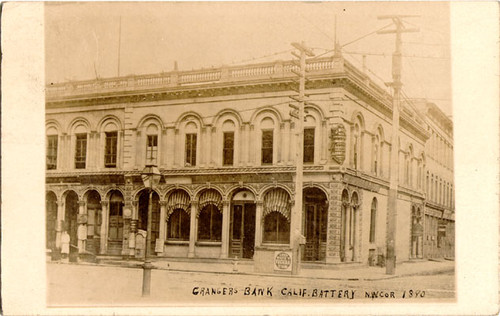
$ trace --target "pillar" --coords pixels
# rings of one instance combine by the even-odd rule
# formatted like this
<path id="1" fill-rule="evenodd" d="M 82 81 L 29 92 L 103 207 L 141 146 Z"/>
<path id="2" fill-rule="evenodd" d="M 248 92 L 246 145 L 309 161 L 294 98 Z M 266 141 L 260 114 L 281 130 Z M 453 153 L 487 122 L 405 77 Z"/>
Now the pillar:
<path id="1" fill-rule="evenodd" d="M 247 149 L 248 155 L 248 159 L 247 166 L 252 166 L 257 163 L 256 162 L 256 150 L 258 150 L 255 145 L 256 143 L 255 138 L 258 136 L 253 132 L 255 131 L 254 126 L 252 123 L 250 126 L 249 136 L 247 144 L 248 148 Z"/>
<path id="2" fill-rule="evenodd" d="M 107 251 L 107 234 L 108 230 L 109 210 L 109 202 L 107 201 L 101 201 L 102 211 L 101 233 L 100 246 L 100 250 L 101 254 L 105 254 Z"/>
<path id="3" fill-rule="evenodd" d="M 240 127 L 239 138 L 238 136 L 238 141 L 235 140 L 235 148 L 237 143 L 238 144 L 239 152 L 239 166 L 244 166 L 245 164 L 245 151 L 247 147 L 244 145 L 248 143 L 247 142 L 246 124 L 242 124 Z M 236 166 L 236 162 L 235 160 L 235 164 Z"/>
<path id="4" fill-rule="evenodd" d="M 78 248 L 78 252 L 80 253 L 84 253 L 86 249 L 87 228 L 85 216 L 81 216 L 86 214 L 86 202 L 84 201 L 78 201 L 79 207 L 79 209 L 77 219 L 78 226 L 77 230 Z"/>
<path id="5" fill-rule="evenodd" d="M 166 215 L 167 201 L 163 200 L 164 201 L 160 201 L 160 205 L 159 234 L 158 242 L 159 242 L 161 246 L 156 248 L 162 251 L 158 251 L 158 253 L 163 253 L 166 234 Z"/>
<path id="6" fill-rule="evenodd" d="M 131 236 L 130 232 L 132 213 L 132 204 L 130 200 L 126 200 L 124 204 L 123 211 L 123 226 L 122 247 L 122 254 L 125 258 L 131 256 L 130 252 L 129 241 Z"/>
<path id="7" fill-rule="evenodd" d="M 291 165 L 291 162 L 289 158 L 290 146 L 290 121 L 286 121 L 284 124 L 284 132 L 283 139 L 284 137 L 283 144 L 283 161 L 285 165 Z"/>
<path id="8" fill-rule="evenodd" d="M 255 238 L 255 247 L 259 247 L 262 243 L 262 226 L 263 222 L 262 218 L 263 210 L 263 201 L 261 200 L 257 200 L 256 203 L 256 211 Z"/>
<path id="9" fill-rule="evenodd" d="M 327 122 L 328 121 L 324 120 L 321 123 L 320 134 L 320 143 L 321 145 L 319 149 L 321 150 L 320 164 L 326 164 L 328 159 L 327 157 L 328 149 L 328 133 Z"/>
<path id="10" fill-rule="evenodd" d="M 132 217 L 131 218 L 130 224 L 129 239 L 128 243 L 129 249 L 129 256 L 133 257 L 135 256 L 136 236 L 137 231 L 138 213 L 138 201 L 133 201 L 131 204 Z"/>
<path id="11" fill-rule="evenodd" d="M 229 236 L 230 231 L 229 233 L 230 213 L 230 205 L 229 200 L 223 200 L 223 208 L 222 213 L 223 211 L 222 228 L 222 245 L 221 249 L 220 258 L 228 258 Z"/>
<path id="12" fill-rule="evenodd" d="M 62 227 L 62 223 L 64 219 L 64 211 L 65 213 L 64 207 L 65 203 L 62 201 L 58 201 L 57 204 L 57 211 L 56 230 L 56 239 L 55 244 L 56 242 L 56 248 L 59 249 L 61 248 L 61 239 Z"/>
<path id="13" fill-rule="evenodd" d="M 193 257 L 195 256 L 195 245 L 197 230 L 196 224 L 197 212 L 197 200 L 193 199 L 191 201 L 190 223 L 190 229 L 189 246 L 188 257 L 192 258 Z"/>

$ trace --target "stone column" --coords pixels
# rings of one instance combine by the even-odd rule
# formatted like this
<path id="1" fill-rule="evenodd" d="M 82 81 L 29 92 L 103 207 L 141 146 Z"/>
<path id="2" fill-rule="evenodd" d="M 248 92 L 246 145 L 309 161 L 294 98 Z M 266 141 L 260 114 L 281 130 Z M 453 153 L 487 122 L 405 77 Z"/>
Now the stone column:
<path id="1" fill-rule="evenodd" d="M 166 147 L 167 149 L 167 129 L 165 128 L 160 131 L 159 133 L 159 138 L 160 136 L 159 142 L 162 142 L 159 144 L 158 151 L 158 166 L 163 168 L 166 166 L 167 156 L 166 158 L 168 151 L 167 153 Z"/>
<path id="2" fill-rule="evenodd" d="M 142 160 L 141 157 L 142 152 L 142 147 L 143 147 L 147 146 L 141 142 L 142 136 L 141 130 L 137 129 L 135 135 L 136 135 L 135 144 L 135 161 L 134 163 L 135 169 L 139 169 L 141 165 Z"/>
<path id="3" fill-rule="evenodd" d="M 197 231 L 197 211 L 198 207 L 197 203 L 198 201 L 192 198 L 191 203 L 190 224 L 190 229 L 189 246 L 188 257 L 192 258 L 193 257 L 195 256 L 195 246 Z"/>
<path id="4" fill-rule="evenodd" d="M 157 253 L 163 253 L 166 235 L 166 215 L 167 201 L 163 200 L 161 201 L 160 202 L 160 208 L 159 231 L 159 235 L 158 239 L 161 246 L 160 248 L 156 247 L 162 250 L 162 251 Z"/>
<path id="5" fill-rule="evenodd" d="M 124 146 L 124 132 L 122 131 L 118 131 L 117 147 L 117 160 L 116 167 L 120 169 L 124 168 L 123 167 Z"/>
<path id="6" fill-rule="evenodd" d="M 131 256 L 130 255 L 130 251 L 129 242 L 131 236 L 130 232 L 132 213 L 131 201 L 127 200 L 124 205 L 123 210 L 123 226 L 122 247 L 122 256 L 127 257 Z"/>
<path id="7" fill-rule="evenodd" d="M 247 166 L 254 166 L 256 163 L 256 151 L 260 149 L 255 148 L 256 140 L 254 139 L 258 136 L 256 135 L 255 134 L 255 129 L 253 124 L 250 124 L 249 138 L 247 144 L 248 148 L 247 149 L 248 155 L 248 159 Z"/>
<path id="8" fill-rule="evenodd" d="M 107 201 L 101 201 L 102 211 L 101 233 L 100 246 L 100 250 L 101 254 L 105 254 L 107 251 L 107 241 L 108 237 L 107 235 L 108 231 L 109 207 L 109 202 Z"/>
<path id="9" fill-rule="evenodd" d="M 285 129 L 285 125 L 282 121 L 279 125 L 279 129 L 278 127 L 276 133 L 276 138 L 275 142 L 276 146 L 276 162 L 278 165 L 282 165 L 283 163 L 282 155 L 283 151 L 283 144 L 282 139 L 283 141 L 283 134 Z"/>
<path id="10" fill-rule="evenodd" d="M 204 143 L 208 141 L 210 137 L 209 128 L 210 127 L 202 127 L 200 130 L 200 137 L 198 141 L 199 143 L 200 141 L 200 153 L 202 153 L 202 155 L 199 159 L 200 163 L 200 167 L 204 167 L 209 165 L 209 161 L 211 146 L 203 146 Z"/>
<path id="11" fill-rule="evenodd" d="M 239 166 L 244 166 L 245 164 L 245 151 L 246 147 L 245 145 L 247 142 L 247 135 L 246 131 L 245 124 L 240 125 L 240 130 L 238 140 L 235 140 L 235 147 L 238 146 L 239 150 Z M 236 162 L 235 160 L 235 164 L 236 166 Z"/>
<path id="12" fill-rule="evenodd" d="M 215 156 L 217 152 L 216 153 L 216 148 L 214 148 L 216 145 L 215 139 L 216 135 L 216 127 L 212 126 L 214 127 L 208 128 L 208 139 L 207 143 L 210 149 L 209 148 L 209 153 L 207 165 L 209 167 L 214 167 L 215 165 Z"/>
<path id="13" fill-rule="evenodd" d="M 65 211 L 64 209 L 65 203 L 62 201 L 58 201 L 57 204 L 57 211 L 56 230 L 56 239 L 55 244 L 56 242 L 56 248 L 60 250 L 61 246 L 61 238 L 62 228 L 62 223 L 64 220 L 64 215 Z"/>
<path id="14" fill-rule="evenodd" d="M 229 206 L 230 206 L 229 200 L 223 200 L 223 208 L 222 213 L 223 211 L 222 228 L 222 244 L 220 258 L 227 258 L 228 256 L 229 240 L 229 236 L 230 210 Z"/>
<path id="15" fill-rule="evenodd" d="M 262 243 L 262 233 L 263 217 L 262 219 L 263 211 L 263 201 L 261 200 L 257 200 L 256 203 L 256 217 L 255 222 L 256 220 L 255 227 L 255 247 L 259 247 Z"/>
<path id="16" fill-rule="evenodd" d="M 324 120 L 321 122 L 320 135 L 320 152 L 321 150 L 320 164 L 326 164 L 328 159 L 327 157 L 328 151 L 328 133 L 327 122 L 328 121 Z"/>
<path id="17" fill-rule="evenodd" d="M 291 165 L 290 156 L 290 140 L 291 142 L 290 133 L 290 121 L 287 121 L 283 124 L 285 125 L 283 138 L 284 136 L 283 147 L 283 161 L 285 165 Z"/>
<path id="18" fill-rule="evenodd" d="M 77 220 L 78 224 L 77 232 L 78 248 L 78 252 L 80 253 L 84 253 L 86 249 L 87 230 L 86 221 L 87 220 L 81 220 L 85 217 L 81 215 L 86 215 L 86 202 L 84 201 L 78 201 L 79 208 Z"/>
<path id="19" fill-rule="evenodd" d="M 136 239 L 137 230 L 138 216 L 138 201 L 133 201 L 131 204 L 131 210 L 132 215 L 130 223 L 129 242 L 128 241 L 129 249 L 129 255 L 132 257 L 136 256 L 135 255 Z"/>

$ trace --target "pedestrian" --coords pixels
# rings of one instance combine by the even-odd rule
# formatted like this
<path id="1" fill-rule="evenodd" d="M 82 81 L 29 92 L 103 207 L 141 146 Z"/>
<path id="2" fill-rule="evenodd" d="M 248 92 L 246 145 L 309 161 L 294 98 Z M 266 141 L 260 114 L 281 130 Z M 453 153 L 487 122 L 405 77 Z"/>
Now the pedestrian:
<path id="1" fill-rule="evenodd" d="M 66 229 L 64 230 L 63 231 L 61 237 L 61 253 L 63 261 L 67 261 L 68 259 L 69 254 L 70 250 L 70 237 Z"/>

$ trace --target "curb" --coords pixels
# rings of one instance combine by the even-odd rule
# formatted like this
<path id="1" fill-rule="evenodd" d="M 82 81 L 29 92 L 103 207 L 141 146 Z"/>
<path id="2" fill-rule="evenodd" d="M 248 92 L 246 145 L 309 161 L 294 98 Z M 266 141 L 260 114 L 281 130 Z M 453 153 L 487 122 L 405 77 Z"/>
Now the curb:
<path id="1" fill-rule="evenodd" d="M 232 272 L 220 271 L 213 271 L 191 270 L 159 267 L 155 266 L 154 269 L 157 270 L 186 273 L 222 274 L 227 275 L 239 275 L 258 276 L 273 277 L 297 279 L 320 280 L 347 281 L 376 281 L 394 279 L 403 277 L 420 276 L 437 275 L 455 271 L 455 267 L 447 267 L 434 269 L 412 273 L 405 273 L 398 275 L 391 275 L 376 277 L 360 277 L 356 278 L 340 277 L 325 277 L 317 276 L 297 275 L 293 276 L 291 275 L 275 274 L 252 272 L 244 272 L 236 271 Z M 142 263 L 129 263 L 125 262 L 116 264 L 110 263 L 73 262 L 48 261 L 47 263 L 52 264 L 84 265 L 90 266 L 113 267 L 137 269 L 142 269 Z"/>

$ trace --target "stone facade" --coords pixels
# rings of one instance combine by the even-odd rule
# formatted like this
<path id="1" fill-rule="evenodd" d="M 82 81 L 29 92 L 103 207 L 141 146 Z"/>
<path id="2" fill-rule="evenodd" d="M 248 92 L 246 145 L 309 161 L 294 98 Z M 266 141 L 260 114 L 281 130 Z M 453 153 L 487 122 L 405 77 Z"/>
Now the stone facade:
<path id="1" fill-rule="evenodd" d="M 78 226 L 80 234 L 70 236 L 78 251 L 127 257 L 141 257 L 144 251 L 144 213 L 147 208 L 147 192 L 141 180 L 141 170 L 148 164 L 158 165 L 163 177 L 153 194 L 153 252 L 159 257 L 199 257 L 222 258 L 241 256 L 250 259 L 257 249 L 286 249 L 290 247 L 290 217 L 293 212 L 296 142 L 295 120 L 289 114 L 290 97 L 296 95 L 292 62 L 279 62 L 187 72 L 178 71 L 148 76 L 115 78 L 47 86 L 46 112 L 47 141 L 47 248 L 59 249 L 61 232 Z M 384 257 L 390 150 L 398 148 L 400 160 L 400 187 L 398 195 L 398 229 L 397 258 L 402 261 L 412 258 L 412 208 L 427 205 L 424 179 L 429 125 L 411 104 L 405 102 L 400 121 L 400 140 L 396 147 L 390 143 L 392 113 L 390 96 L 340 56 L 319 59 L 308 62 L 307 102 L 304 128 L 309 130 L 309 161 L 304 164 L 304 202 L 301 206 L 302 232 L 306 239 L 302 254 L 304 260 L 331 263 L 346 261 L 367 263 Z M 88 216 L 74 223 L 68 213 Z"/>

